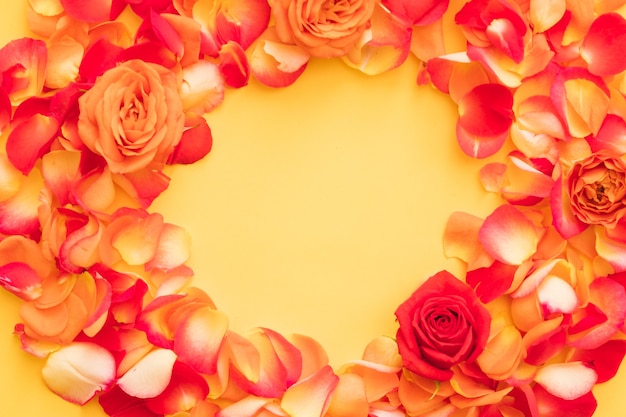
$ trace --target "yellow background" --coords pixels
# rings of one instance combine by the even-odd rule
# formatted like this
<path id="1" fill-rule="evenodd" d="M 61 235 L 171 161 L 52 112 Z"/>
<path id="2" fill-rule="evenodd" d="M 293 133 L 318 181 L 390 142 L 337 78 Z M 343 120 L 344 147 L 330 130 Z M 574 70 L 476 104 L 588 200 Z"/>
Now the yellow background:
<path id="1" fill-rule="evenodd" d="M 418 65 L 410 60 L 402 68 L 372 79 L 347 67 L 338 60 L 312 62 L 296 85 L 276 91 L 253 82 L 242 90 L 228 91 L 223 106 L 207 116 L 215 138 L 214 150 L 205 160 L 193 166 L 177 166 L 167 171 L 173 180 L 169 190 L 152 206 L 170 222 L 185 227 L 193 237 L 193 255 L 190 263 L 196 273 L 195 284 L 206 290 L 230 317 L 232 330 L 244 332 L 255 326 L 269 327 L 281 332 L 309 334 L 324 345 L 334 366 L 359 357 L 366 342 L 379 335 L 395 335 L 394 309 L 426 278 L 444 267 L 459 272 L 459 265 L 444 258 L 440 239 L 449 213 L 460 209 L 484 217 L 499 201 L 481 189 L 477 172 L 484 163 L 463 156 L 454 139 L 455 108 L 448 98 L 429 87 L 415 86 Z M 53 417 L 105 415 L 96 404 L 81 408 L 67 403 L 50 393 L 39 378 L 42 362 L 21 351 L 12 331 L 20 302 L 4 291 L 0 292 L 0 416 Z M 626 415 L 626 401 L 620 391 L 626 383 L 626 368 L 617 379 L 597 389 L 600 405 L 596 417 Z M 6 3 L 0 16 L 1 44 L 26 34 L 24 5 Z"/>

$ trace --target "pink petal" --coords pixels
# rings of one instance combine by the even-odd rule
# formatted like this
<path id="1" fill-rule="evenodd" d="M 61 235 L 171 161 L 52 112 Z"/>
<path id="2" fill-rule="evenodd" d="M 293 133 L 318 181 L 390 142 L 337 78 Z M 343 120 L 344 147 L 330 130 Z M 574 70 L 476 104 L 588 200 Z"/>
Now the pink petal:
<path id="1" fill-rule="evenodd" d="M 201 116 L 193 114 L 186 114 L 185 129 L 180 141 L 168 158 L 168 164 L 191 164 L 196 162 L 205 157 L 211 151 L 213 143 L 212 132 L 205 118 Z"/>
<path id="2" fill-rule="evenodd" d="M 149 15 L 149 20 L 152 29 L 157 38 L 171 51 L 179 58 L 183 56 L 184 50 L 184 44 L 179 34 L 170 24 L 167 20 L 162 17 L 151 8 Z"/>
<path id="3" fill-rule="evenodd" d="M 98 400 L 104 412 L 111 416 L 120 417 L 162 417 L 162 415 L 157 414 L 149 410 L 145 404 L 145 400 L 130 396 L 123 391 L 117 386 L 115 386 L 101 395 Z"/>
<path id="4" fill-rule="evenodd" d="M 224 313 L 209 307 L 205 307 L 196 309 L 183 319 L 179 326 L 176 330 L 174 336 L 174 351 L 178 355 L 179 360 L 189 365 L 199 372 L 207 374 L 212 374 L 216 372 L 218 354 L 228 328 L 228 318 Z"/>
<path id="5" fill-rule="evenodd" d="M 485 35 L 492 45 L 509 57 L 516 63 L 520 63 L 524 57 L 524 46 L 523 39 L 518 32 L 513 22 L 505 18 L 496 18 L 490 22 L 485 31 Z"/>
<path id="6" fill-rule="evenodd" d="M 224 77 L 226 84 L 235 88 L 239 88 L 247 85 L 250 77 L 250 69 L 247 57 L 243 48 L 237 43 L 230 41 L 221 46 L 219 53 L 220 60 L 218 65 L 220 70 Z"/>
<path id="7" fill-rule="evenodd" d="M 112 16 L 112 0 L 94 0 L 89 2 L 85 2 L 80 0 L 61 0 L 61 3 L 67 14 L 76 19 L 91 23 L 96 23 L 110 20 Z"/>
<path id="8" fill-rule="evenodd" d="M 459 122 L 469 133 L 478 136 L 495 136 L 507 131 L 511 125 L 513 97 L 509 89 L 499 84 L 483 84 L 474 88 L 463 97 L 461 99 L 459 103 Z"/>
<path id="9" fill-rule="evenodd" d="M 459 118 L 457 124 L 457 139 L 462 150 L 468 155 L 478 158 L 482 158 L 492 155 L 500 149 L 506 139 L 512 120 L 512 110 L 513 98 L 511 92 L 505 87 L 499 84 L 483 84 L 474 88 L 459 100 Z"/>
<path id="10" fill-rule="evenodd" d="M 509 290 L 513 281 L 517 267 L 512 265 L 508 265 L 495 260 L 491 266 L 484 268 L 480 268 L 467 272 L 466 277 L 467 284 L 471 286 L 480 300 L 485 304 L 494 300 Z"/>
<path id="11" fill-rule="evenodd" d="M 382 3 L 385 7 L 389 9 L 393 15 L 407 19 L 408 19 L 411 25 L 426 25 L 434 22 L 443 16 L 449 5 L 449 1 L 445 0 L 431 0 L 416 2 L 418 3 L 407 0 L 384 0 Z"/>
<path id="12" fill-rule="evenodd" d="M 598 347 L 605 343 L 618 332 L 623 325 L 626 318 L 626 290 L 623 286 L 609 278 L 598 278 L 593 281 L 589 287 L 590 294 L 589 301 L 601 311 L 606 316 L 606 320 L 584 333 L 582 337 L 576 337 L 571 343 L 572 346 L 584 349 L 593 349 Z"/>
<path id="13" fill-rule="evenodd" d="M 569 360 L 583 362 L 596 371 L 598 378 L 597 383 L 603 383 L 613 378 L 617 373 L 621 363 L 626 353 L 626 340 L 611 340 L 595 349 L 577 349 Z"/>
<path id="14" fill-rule="evenodd" d="M 335 374 L 330 366 L 325 366 L 316 373 L 290 387 L 285 393 L 281 402 L 281 406 L 289 415 L 303 417 L 319 417 L 323 416 L 329 404 L 331 395 L 339 381 L 339 377 Z"/>
<path id="15" fill-rule="evenodd" d="M 589 28 L 581 46 L 581 55 L 588 64 L 588 68 L 591 73 L 601 76 L 608 76 L 620 73 L 626 69 L 626 60 L 624 57 L 626 53 L 626 19 L 617 13 L 607 13 L 596 18 Z"/>
<path id="16" fill-rule="evenodd" d="M 13 164 L 17 168 L 24 174 L 28 174 L 33 167 L 35 163 L 48 149 L 51 143 L 56 137 L 59 127 L 58 121 L 54 118 L 40 114 L 36 114 L 27 120 L 19 124 L 12 129 L 7 140 L 6 149 L 9 159 Z"/>
<path id="17" fill-rule="evenodd" d="M 154 398 L 150 398 L 146 400 L 146 404 L 149 409 L 156 413 L 171 415 L 183 410 L 190 410 L 198 403 L 206 398 L 209 393 L 209 388 L 207 383 L 204 378 L 190 367 L 180 362 L 176 362 L 173 367 L 171 379 L 169 384 L 163 392 Z"/>
<path id="18" fill-rule="evenodd" d="M 168 349 L 155 349 L 142 358 L 142 359 L 119 378 L 117 385 L 125 392 L 133 397 L 142 398 L 149 398 L 154 397 L 163 392 L 170 382 L 172 374 L 172 369 L 177 357 L 175 353 Z"/>
<path id="19" fill-rule="evenodd" d="M 615 154 L 626 154 L 626 122 L 623 118 L 613 114 L 607 114 L 596 136 L 588 139 L 592 152 L 597 152 L 605 150 Z"/>
<path id="20" fill-rule="evenodd" d="M 54 393 L 71 402 L 82 405 L 91 399 L 97 392 L 107 389 L 114 380 L 116 367 L 113 355 L 107 350 L 93 343 L 80 343 L 76 342 L 61 348 L 50 354 L 42 370 L 42 376 L 46 384 Z"/>
<path id="21" fill-rule="evenodd" d="M 240 44 L 242 49 L 245 50 L 256 40 L 267 27 L 270 17 L 270 4 L 265 0 L 234 0 L 226 2 L 222 0 L 218 2 L 218 11 L 216 17 L 216 30 L 220 37 L 226 41 L 232 40 Z"/>
<path id="22" fill-rule="evenodd" d="M 577 218 L 572 211 L 570 201 L 565 186 L 563 177 L 561 176 L 555 183 L 551 192 L 550 199 L 550 206 L 553 218 L 552 223 L 561 236 L 566 239 L 573 237 L 583 232 L 589 226 Z"/>
<path id="23" fill-rule="evenodd" d="M 44 84 L 47 58 L 47 51 L 46 44 L 42 41 L 29 38 L 22 38 L 13 40 L 0 49 L 0 72 L 2 75 L 1 85 L 3 90 L 9 95 L 11 102 L 14 106 L 19 104 L 28 98 L 36 96 L 41 92 Z"/>
<path id="24" fill-rule="evenodd" d="M 0 286 L 17 296 L 25 300 L 30 301 L 34 300 L 40 297 L 43 291 L 41 277 L 29 265 L 19 262 L 14 262 L 0 265 Z"/>
<path id="25" fill-rule="evenodd" d="M 519 210 L 513 206 L 509 205 L 502 205 L 486 218 L 479 232 L 479 239 L 487 252 L 496 259 L 506 264 L 515 265 L 519 265 L 524 261 L 528 259 L 535 253 L 539 240 L 539 235 L 533 223 Z"/>
<path id="26" fill-rule="evenodd" d="M 567 363 L 560 363 L 543 366 L 538 371 L 535 377 L 535 381 L 541 385 L 551 394 L 566 400 L 574 400 L 590 392 L 597 381 L 597 375 L 594 370 L 586 366 L 581 362 L 571 362 Z"/>

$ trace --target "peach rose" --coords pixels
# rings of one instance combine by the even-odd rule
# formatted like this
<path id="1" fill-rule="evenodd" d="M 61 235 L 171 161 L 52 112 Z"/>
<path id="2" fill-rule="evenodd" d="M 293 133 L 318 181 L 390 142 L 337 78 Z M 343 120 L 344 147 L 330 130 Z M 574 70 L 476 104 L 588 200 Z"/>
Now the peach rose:
<path id="1" fill-rule="evenodd" d="M 282 42 L 299 45 L 312 56 L 327 58 L 346 55 L 356 42 L 360 39 L 368 24 L 374 10 L 375 0 L 344 0 L 340 1 L 330 0 L 275 0 L 272 5 L 272 13 L 276 23 L 276 30 L 279 37 Z"/>
<path id="2" fill-rule="evenodd" d="M 170 153 L 180 140 L 184 126 L 184 113 L 178 89 L 179 83 L 175 74 L 161 65 L 135 60 L 130 60 L 110 69 L 97 79 L 93 87 L 79 99 L 78 133 L 84 144 L 93 152 L 104 158 L 113 173 L 129 173 L 148 167 L 159 169 L 163 167 Z"/>

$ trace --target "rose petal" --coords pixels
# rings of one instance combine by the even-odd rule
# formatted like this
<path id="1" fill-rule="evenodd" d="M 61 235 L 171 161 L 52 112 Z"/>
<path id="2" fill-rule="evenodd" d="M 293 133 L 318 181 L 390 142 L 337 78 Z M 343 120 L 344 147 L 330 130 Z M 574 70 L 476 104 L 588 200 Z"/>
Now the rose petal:
<path id="1" fill-rule="evenodd" d="M 545 388 L 551 394 L 566 400 L 574 400 L 590 392 L 597 381 L 597 375 L 595 371 L 585 365 L 581 362 L 571 362 L 567 363 L 560 363 L 547 365 L 540 368 L 535 377 L 535 381 Z"/>
<path id="2" fill-rule="evenodd" d="M 316 373 L 305 379 L 289 387 L 282 398 L 281 406 L 285 411 L 291 415 L 302 417 L 320 417 L 325 413 L 329 405 L 331 395 L 339 381 L 339 377 L 335 374 L 330 366 L 325 366 Z"/>
<path id="3" fill-rule="evenodd" d="M 49 356 L 42 370 L 42 376 L 47 386 L 58 395 L 71 402 L 82 405 L 88 401 L 98 392 L 106 389 L 113 381 L 115 377 L 115 360 L 111 353 L 98 345 L 91 343 L 80 343 L 76 342 L 61 348 Z"/>
<path id="4" fill-rule="evenodd" d="M 602 76 L 607 76 L 617 74 L 626 69 L 626 61 L 624 58 L 626 51 L 626 19 L 617 13 L 607 13 L 596 18 L 589 28 L 581 46 L 581 55 L 588 64 L 589 71 L 594 74 Z"/>
<path id="5" fill-rule="evenodd" d="M 134 397 L 141 398 L 149 398 L 157 396 L 163 392 L 170 382 L 172 375 L 172 369 L 177 358 L 176 354 L 172 351 L 168 349 L 155 349 L 141 359 L 123 375 L 119 379 L 117 383 L 120 388 L 126 393 Z"/>
<path id="6" fill-rule="evenodd" d="M 479 238 L 486 251 L 497 260 L 506 264 L 513 265 L 518 265 L 531 257 L 536 250 L 539 240 L 539 235 L 533 223 L 518 209 L 510 205 L 502 205 L 495 210 L 492 214 L 488 216 L 479 231 Z"/>
<path id="7" fill-rule="evenodd" d="M 228 318 L 224 313 L 209 307 L 206 307 L 197 309 L 184 318 L 175 332 L 174 337 L 174 350 L 181 361 L 189 365 L 199 372 L 207 374 L 213 374 L 216 370 L 218 354 L 228 328 Z"/>

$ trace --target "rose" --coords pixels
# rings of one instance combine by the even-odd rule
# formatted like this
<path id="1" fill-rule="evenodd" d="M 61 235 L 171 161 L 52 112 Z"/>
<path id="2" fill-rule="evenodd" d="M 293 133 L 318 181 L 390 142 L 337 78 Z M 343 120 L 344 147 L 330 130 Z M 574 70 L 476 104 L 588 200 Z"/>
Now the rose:
<path id="1" fill-rule="evenodd" d="M 593 154 L 574 164 L 567 178 L 566 187 L 569 196 L 571 209 L 577 219 L 586 224 L 597 224 L 612 227 L 623 217 L 626 212 L 626 163 L 622 158 L 616 157 L 601 152 Z"/>
<path id="2" fill-rule="evenodd" d="M 306 0 L 275 0 L 272 5 L 272 13 L 275 20 L 276 31 L 281 41 L 286 43 L 298 45 L 312 56 L 328 58 L 346 55 L 363 34 L 374 11 L 375 1 L 371 0 L 324 0 L 320 1 Z"/>
<path id="3" fill-rule="evenodd" d="M 111 171 L 115 173 L 129 173 L 148 167 L 161 169 L 175 146 L 180 141 L 184 125 L 184 114 L 178 89 L 179 83 L 175 74 L 161 65 L 135 60 L 131 60 L 109 70 L 97 79 L 93 87 L 80 97 L 79 106 L 78 133 L 84 144 L 92 151 L 105 159 Z"/>
<path id="4" fill-rule="evenodd" d="M 410 371 L 424 377 L 441 381 L 452 379 L 453 373 L 450 368 L 462 362 L 473 362 L 484 349 L 489 335 L 491 319 L 490 314 L 480 302 L 471 287 L 459 280 L 447 271 L 441 271 L 427 280 L 404 302 L 398 307 L 395 313 L 399 323 L 397 338 L 399 352 L 403 360 L 403 366 Z"/>

